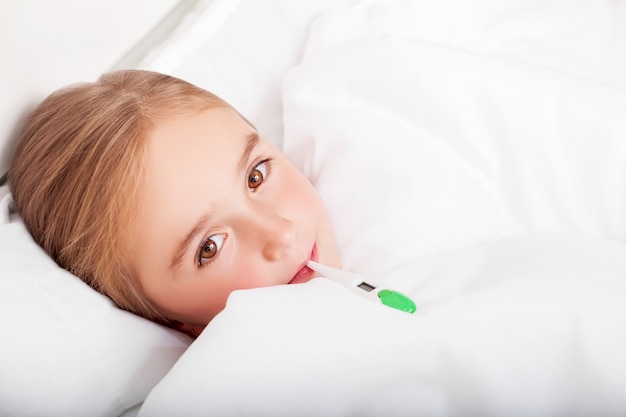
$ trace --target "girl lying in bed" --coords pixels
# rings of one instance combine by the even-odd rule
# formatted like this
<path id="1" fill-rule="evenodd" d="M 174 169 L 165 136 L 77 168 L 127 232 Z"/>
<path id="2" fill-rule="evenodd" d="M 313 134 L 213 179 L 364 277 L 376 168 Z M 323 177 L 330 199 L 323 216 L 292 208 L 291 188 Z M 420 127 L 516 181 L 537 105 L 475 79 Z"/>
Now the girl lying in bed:
<path id="1" fill-rule="evenodd" d="M 10 172 L 10 182 L 16 208 L 37 242 L 61 265 L 107 296 L 122 308 L 196 336 L 222 308 L 233 290 L 306 282 L 316 275 L 306 264 L 310 259 L 338 267 L 340 262 L 327 211 L 316 190 L 281 152 L 259 134 L 249 121 L 219 97 L 177 78 L 147 71 L 121 71 L 103 75 L 98 82 L 73 86 L 53 93 L 31 115 L 19 140 Z"/>

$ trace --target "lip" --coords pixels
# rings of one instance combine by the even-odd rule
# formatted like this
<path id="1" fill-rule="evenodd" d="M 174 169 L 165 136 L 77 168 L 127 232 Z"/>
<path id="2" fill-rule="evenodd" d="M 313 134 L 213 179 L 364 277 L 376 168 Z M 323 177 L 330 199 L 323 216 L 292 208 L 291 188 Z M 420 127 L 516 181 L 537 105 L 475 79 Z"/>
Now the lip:
<path id="1" fill-rule="evenodd" d="M 306 282 L 310 280 L 315 272 L 306 265 L 309 259 L 317 262 L 318 255 L 317 246 L 314 244 L 309 258 L 302 264 L 300 268 L 294 276 L 287 284 L 297 284 Z"/>

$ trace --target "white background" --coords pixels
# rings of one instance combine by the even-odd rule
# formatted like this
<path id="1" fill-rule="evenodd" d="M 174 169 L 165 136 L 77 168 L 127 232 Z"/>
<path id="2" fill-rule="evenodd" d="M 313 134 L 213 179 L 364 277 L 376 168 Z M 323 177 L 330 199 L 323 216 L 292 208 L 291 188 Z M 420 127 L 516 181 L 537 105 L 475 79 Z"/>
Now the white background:
<path id="1" fill-rule="evenodd" d="M 129 52 L 141 53 L 141 46 L 147 47 L 147 42 L 175 24 L 174 19 L 194 4 L 196 0 L 110 0 L 104 1 L 82 0 L 0 0 L 0 90 L 2 97 L 0 101 L 0 175 L 7 170 L 9 158 L 20 123 L 28 111 L 47 95 L 58 88 L 75 82 L 95 80 L 100 74 L 114 67 L 131 65 L 135 59 Z"/>

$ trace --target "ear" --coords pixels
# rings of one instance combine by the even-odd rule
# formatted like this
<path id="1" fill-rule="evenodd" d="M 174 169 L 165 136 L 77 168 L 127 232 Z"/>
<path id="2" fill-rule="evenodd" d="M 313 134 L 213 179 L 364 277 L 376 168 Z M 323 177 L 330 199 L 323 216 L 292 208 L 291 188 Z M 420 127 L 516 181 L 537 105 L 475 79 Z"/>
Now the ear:
<path id="1" fill-rule="evenodd" d="M 177 330 L 185 333 L 194 338 L 194 339 L 198 337 L 204 329 L 205 326 L 199 325 L 192 325 L 184 323 L 174 320 L 172 323 L 172 327 Z"/>

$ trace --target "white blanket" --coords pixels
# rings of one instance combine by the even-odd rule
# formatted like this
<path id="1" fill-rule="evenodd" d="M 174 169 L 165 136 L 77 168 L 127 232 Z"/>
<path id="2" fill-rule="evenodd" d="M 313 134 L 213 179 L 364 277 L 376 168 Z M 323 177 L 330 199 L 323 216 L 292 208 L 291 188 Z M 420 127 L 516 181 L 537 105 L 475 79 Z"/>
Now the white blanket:
<path id="1" fill-rule="evenodd" d="M 368 274 L 383 272 L 420 254 L 428 254 L 514 234 L 542 231 L 577 232 L 626 241 L 626 89 L 574 73 L 581 67 L 567 62 L 557 67 L 512 57 L 512 50 L 540 50 L 546 36 L 529 37 L 522 31 L 517 38 L 501 40 L 513 46 L 487 52 L 477 45 L 440 44 L 409 34 L 415 27 L 402 17 L 419 15 L 407 6 L 423 5 L 421 1 L 405 2 L 389 1 L 330 15 L 315 25 L 303 65 L 290 72 L 284 82 L 285 151 L 317 186 L 333 215 L 345 268 Z M 480 40 L 500 44 L 487 32 Z M 364 217 L 376 222 L 375 228 L 363 221 Z M 621 55 L 626 55 L 626 41 Z"/>
<path id="2" fill-rule="evenodd" d="M 322 15 L 311 28 L 303 63 L 286 76 L 283 90 L 284 150 L 314 183 L 330 208 L 345 268 L 365 275 L 411 296 L 419 308 L 413 316 L 362 299 L 324 278 L 307 284 L 241 291 L 232 294 L 225 310 L 216 317 L 145 401 L 139 416 L 195 415 L 244 416 L 319 416 L 512 415 L 527 416 L 626 415 L 626 232 L 626 180 L 624 159 L 626 138 L 626 86 L 622 73 L 625 45 L 613 20 L 624 2 L 570 1 L 395 1 L 366 1 Z"/>
<path id="3" fill-rule="evenodd" d="M 547 416 L 625 415 L 626 411 L 626 331 L 626 249 L 623 245 L 595 239 L 582 239 L 564 235 L 535 235 L 419 260 L 389 275 L 388 283 L 412 296 L 419 310 L 412 315 L 370 302 L 323 278 L 307 284 L 243 291 L 233 294 L 225 311 L 216 318 L 148 397 L 139 416 L 414 416 L 418 415 Z"/>

